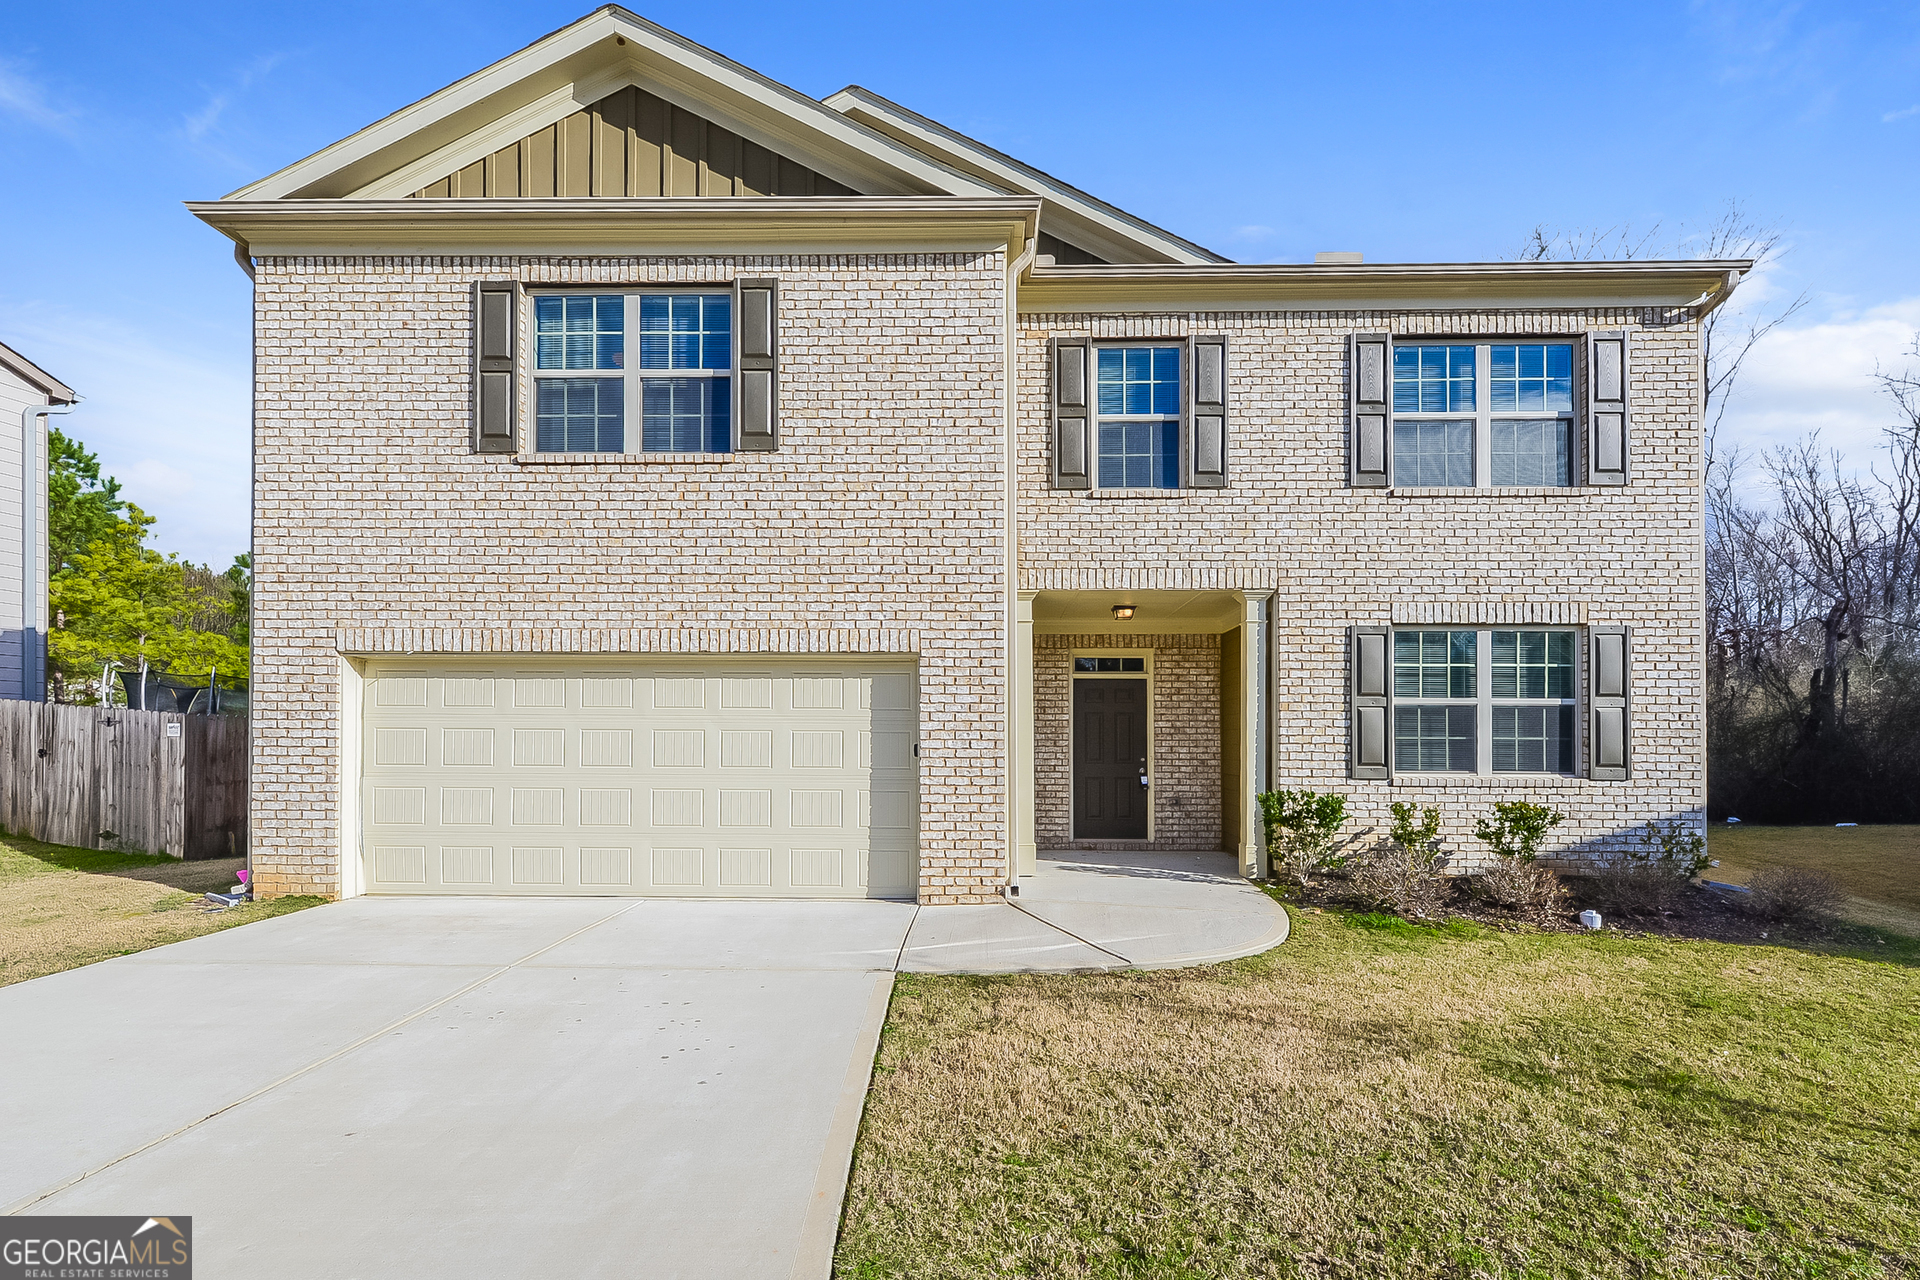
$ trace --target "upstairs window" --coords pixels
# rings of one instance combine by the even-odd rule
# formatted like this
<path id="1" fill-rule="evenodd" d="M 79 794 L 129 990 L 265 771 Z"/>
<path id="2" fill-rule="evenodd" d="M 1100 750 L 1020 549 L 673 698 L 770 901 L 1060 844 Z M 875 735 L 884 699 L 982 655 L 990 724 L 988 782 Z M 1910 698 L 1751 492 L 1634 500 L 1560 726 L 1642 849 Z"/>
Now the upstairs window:
<path id="1" fill-rule="evenodd" d="M 1097 481 L 1100 488 L 1180 488 L 1181 383 L 1180 348 L 1168 346 L 1103 346 L 1096 349 Z"/>
<path id="2" fill-rule="evenodd" d="M 1573 346 L 1569 343 L 1399 344 L 1393 348 L 1392 475 L 1395 486 L 1444 487 L 1565 487 L 1574 484 Z"/>
<path id="3" fill-rule="evenodd" d="M 733 319 L 731 294 L 645 293 L 535 295 L 533 302 L 535 338 L 535 450 L 544 453 L 726 453 L 732 450 Z M 638 335 L 639 360 L 629 360 L 629 335 Z"/>

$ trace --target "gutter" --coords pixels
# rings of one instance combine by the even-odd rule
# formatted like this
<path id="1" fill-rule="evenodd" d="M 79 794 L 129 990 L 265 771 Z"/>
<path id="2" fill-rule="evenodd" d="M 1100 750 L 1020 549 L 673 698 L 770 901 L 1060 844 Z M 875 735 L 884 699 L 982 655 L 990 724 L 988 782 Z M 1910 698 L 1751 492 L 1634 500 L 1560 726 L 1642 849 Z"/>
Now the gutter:
<path id="1" fill-rule="evenodd" d="M 1033 675 L 1020 672 L 1019 591 L 1017 391 L 1018 353 L 1018 289 L 1037 254 L 1037 226 L 1033 237 L 1025 240 L 1022 252 L 1007 264 L 1004 295 L 1003 366 L 1003 463 L 1004 481 L 1003 590 L 1004 628 L 1007 679 L 1002 683 L 1007 695 L 1004 705 L 1007 838 L 1006 885 L 1017 886 L 1020 868 L 1020 845 L 1024 834 L 1022 818 L 1025 802 L 1020 792 L 1023 775 L 1020 702 Z"/>
<path id="2" fill-rule="evenodd" d="M 43 597 L 40 564 L 39 531 L 46 514 L 43 487 L 47 470 L 41 445 L 46 415 L 71 413 L 78 405 L 79 398 L 64 404 L 29 405 L 21 414 L 22 507 L 22 544 L 23 552 L 21 626 L 22 636 L 20 697 L 28 701 L 46 702 L 45 643 L 39 613 Z"/>

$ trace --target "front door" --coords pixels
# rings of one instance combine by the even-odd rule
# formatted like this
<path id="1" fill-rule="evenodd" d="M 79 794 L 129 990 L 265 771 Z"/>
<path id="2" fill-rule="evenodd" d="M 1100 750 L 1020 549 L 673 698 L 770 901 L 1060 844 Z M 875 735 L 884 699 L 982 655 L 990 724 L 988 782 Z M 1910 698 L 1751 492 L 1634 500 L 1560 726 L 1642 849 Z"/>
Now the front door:
<path id="1" fill-rule="evenodd" d="M 1075 810 L 1074 838 L 1145 840 L 1148 836 L 1147 735 L 1148 681 L 1144 679 L 1075 679 L 1073 753 Z"/>

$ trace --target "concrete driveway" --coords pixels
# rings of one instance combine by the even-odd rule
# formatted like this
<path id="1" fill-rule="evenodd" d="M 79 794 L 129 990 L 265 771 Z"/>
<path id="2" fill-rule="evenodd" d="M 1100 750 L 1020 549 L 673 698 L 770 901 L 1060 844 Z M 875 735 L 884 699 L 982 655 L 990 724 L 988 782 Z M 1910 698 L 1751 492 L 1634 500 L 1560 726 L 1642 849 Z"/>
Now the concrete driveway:
<path id="1" fill-rule="evenodd" d="M 0 989 L 0 1212 L 32 1214 L 192 1215 L 201 1277 L 250 1277 L 625 1276 L 823 1280 L 829 1275 L 846 1175 L 894 972 L 1080 972 L 1209 962 L 1268 949 L 1286 937 L 1286 914 L 1218 854 L 1052 855 L 1024 883 L 1019 905 L 464 898 L 359 898 Z"/>
<path id="2" fill-rule="evenodd" d="M 0 1110 L 6 1134 L 0 1204 L 13 1214 L 191 1214 L 202 1277 L 492 1276 L 823 1277 L 828 1273 L 845 1175 L 892 977 L 915 908 L 907 903 L 741 903 L 587 900 L 383 899 L 336 904 L 0 990 Z"/>

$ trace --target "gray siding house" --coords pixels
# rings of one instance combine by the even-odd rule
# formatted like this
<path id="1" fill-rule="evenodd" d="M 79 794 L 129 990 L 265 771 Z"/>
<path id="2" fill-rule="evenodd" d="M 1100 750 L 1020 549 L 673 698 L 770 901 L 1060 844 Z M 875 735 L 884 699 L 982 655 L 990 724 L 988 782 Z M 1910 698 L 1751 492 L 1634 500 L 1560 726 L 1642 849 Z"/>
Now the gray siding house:
<path id="1" fill-rule="evenodd" d="M 46 698 L 46 639 L 48 599 L 46 415 L 69 411 L 80 398 L 64 384 L 9 347 L 0 344 L 0 698 L 42 701 Z"/>
<path id="2" fill-rule="evenodd" d="M 1614 850 L 1648 819 L 1704 820 L 1702 325 L 1749 263 L 1677 262 L 1238 265 L 861 88 L 812 100 L 617 7 L 608 7 L 195 214 L 230 237 L 256 288 L 253 867 L 262 893 L 586 894 L 990 901 L 1052 848 L 1220 850 L 1251 876 L 1263 871 L 1256 793 L 1275 785 L 1342 790 L 1365 827 L 1402 799 L 1440 807 L 1450 842 L 1471 856 L 1471 824 L 1498 799 L 1540 799 L 1567 813 L 1553 856 L 1574 864 Z"/>

